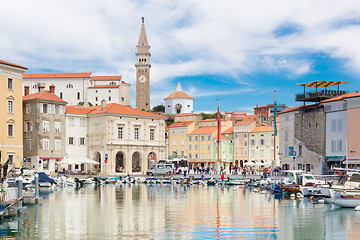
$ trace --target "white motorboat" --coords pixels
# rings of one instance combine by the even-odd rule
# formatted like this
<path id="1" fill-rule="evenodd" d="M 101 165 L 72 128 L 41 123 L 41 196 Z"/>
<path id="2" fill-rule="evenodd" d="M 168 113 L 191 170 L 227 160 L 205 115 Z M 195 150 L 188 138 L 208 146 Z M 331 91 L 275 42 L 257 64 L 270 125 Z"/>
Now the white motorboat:
<path id="1" fill-rule="evenodd" d="M 324 201 L 325 203 L 337 205 L 337 206 L 347 208 L 356 208 L 354 207 L 360 206 L 360 197 L 338 197 L 336 198 L 325 198 Z"/>

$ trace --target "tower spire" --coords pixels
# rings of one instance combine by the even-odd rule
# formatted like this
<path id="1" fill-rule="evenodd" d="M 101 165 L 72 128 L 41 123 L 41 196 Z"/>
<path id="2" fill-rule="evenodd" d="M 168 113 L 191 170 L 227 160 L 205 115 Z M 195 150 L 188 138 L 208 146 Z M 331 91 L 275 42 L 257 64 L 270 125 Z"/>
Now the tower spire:
<path id="1" fill-rule="evenodd" d="M 144 17 L 142 17 L 142 25 L 138 42 L 137 47 L 138 53 L 148 53 L 150 48 L 149 44 L 148 43 L 145 27 L 144 21 Z"/>

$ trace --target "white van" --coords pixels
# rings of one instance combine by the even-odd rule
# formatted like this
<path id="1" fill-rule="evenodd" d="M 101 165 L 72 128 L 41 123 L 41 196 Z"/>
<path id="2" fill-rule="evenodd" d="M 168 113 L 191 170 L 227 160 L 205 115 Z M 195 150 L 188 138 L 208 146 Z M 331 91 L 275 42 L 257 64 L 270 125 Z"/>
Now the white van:
<path id="1" fill-rule="evenodd" d="M 174 165 L 172 164 L 166 164 L 163 163 L 159 164 L 154 164 L 151 168 L 147 170 L 146 174 L 150 176 L 159 175 L 165 175 L 169 173 L 173 173 L 174 169 Z"/>

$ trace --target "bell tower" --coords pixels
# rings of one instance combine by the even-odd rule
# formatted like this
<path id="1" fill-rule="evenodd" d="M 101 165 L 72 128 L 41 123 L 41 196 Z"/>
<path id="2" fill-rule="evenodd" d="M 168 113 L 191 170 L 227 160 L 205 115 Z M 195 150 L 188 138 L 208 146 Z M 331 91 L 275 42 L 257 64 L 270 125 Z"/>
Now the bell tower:
<path id="1" fill-rule="evenodd" d="M 146 111 L 150 111 L 150 70 L 151 66 L 150 59 L 151 54 L 149 50 L 150 50 L 150 46 L 149 46 L 145 29 L 144 18 L 142 16 L 142 25 L 138 42 L 137 46 L 136 59 L 135 68 L 136 66 L 136 108 L 140 110 Z"/>

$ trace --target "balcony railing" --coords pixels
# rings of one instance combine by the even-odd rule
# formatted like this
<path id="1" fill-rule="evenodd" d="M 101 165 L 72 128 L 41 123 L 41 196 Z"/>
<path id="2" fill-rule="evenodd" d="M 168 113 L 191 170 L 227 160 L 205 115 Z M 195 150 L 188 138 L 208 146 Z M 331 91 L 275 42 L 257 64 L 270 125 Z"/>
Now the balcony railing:
<path id="1" fill-rule="evenodd" d="M 333 90 L 323 90 L 321 91 L 316 91 L 298 94 L 296 94 L 296 101 L 319 101 L 342 95 L 348 92 L 347 91 Z"/>

